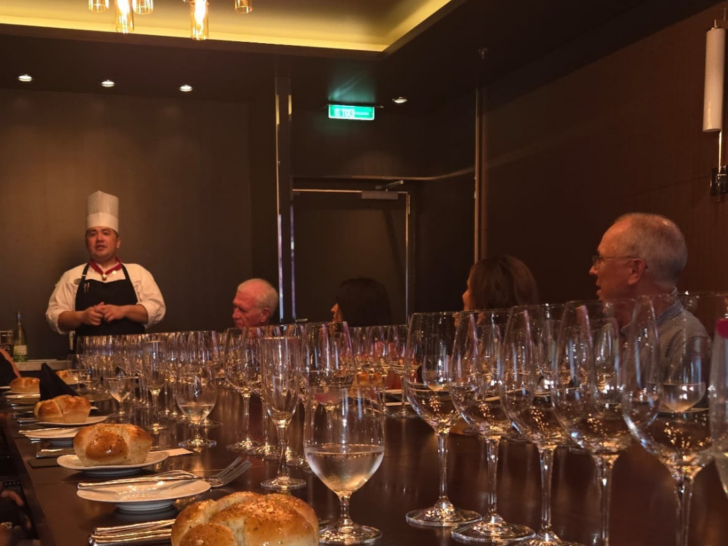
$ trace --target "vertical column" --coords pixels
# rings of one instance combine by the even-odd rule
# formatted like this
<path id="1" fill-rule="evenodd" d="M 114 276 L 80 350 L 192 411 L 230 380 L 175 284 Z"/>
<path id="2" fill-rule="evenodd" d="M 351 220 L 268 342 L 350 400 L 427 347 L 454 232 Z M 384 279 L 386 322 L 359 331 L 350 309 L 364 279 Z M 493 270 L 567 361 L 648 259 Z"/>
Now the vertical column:
<path id="1" fill-rule="evenodd" d="M 290 322 L 295 318 L 294 302 L 295 298 L 293 262 L 293 209 L 291 166 L 291 134 L 292 112 L 291 80 L 289 76 L 275 76 L 276 156 L 276 180 L 277 202 L 278 236 L 278 261 L 279 311 L 281 323 Z"/>

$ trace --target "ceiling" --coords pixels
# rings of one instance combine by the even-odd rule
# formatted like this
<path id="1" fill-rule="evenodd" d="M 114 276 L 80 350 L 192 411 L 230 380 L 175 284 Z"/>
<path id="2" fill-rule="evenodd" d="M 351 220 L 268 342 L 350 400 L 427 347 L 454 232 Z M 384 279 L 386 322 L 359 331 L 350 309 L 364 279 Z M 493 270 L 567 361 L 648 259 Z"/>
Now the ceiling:
<path id="1" fill-rule="evenodd" d="M 235 13 L 232 0 L 209 0 L 210 39 L 239 42 L 382 52 L 452 1 L 450 0 L 253 0 L 253 12 L 248 14 Z M 18 25 L 105 32 L 114 32 L 114 7 L 103 14 L 92 13 L 88 7 L 88 0 L 3 0 L 0 4 L 0 23 Z M 179 0 L 154 0 L 153 14 L 135 16 L 135 34 L 170 37 L 190 37 L 190 4 Z"/>
<path id="2" fill-rule="evenodd" d="M 441 8 L 401 37 L 394 30 L 408 7 L 426 4 L 425 0 L 255 0 L 255 11 L 248 15 L 234 14 L 231 6 L 218 20 L 211 17 L 211 26 L 226 26 L 225 20 L 249 21 L 248 17 L 265 17 L 266 10 L 279 15 L 278 35 L 292 37 L 297 31 L 287 24 L 304 25 L 291 15 L 310 11 L 310 17 L 343 34 L 344 23 L 372 31 L 366 39 L 384 49 L 318 47 L 215 39 L 199 42 L 186 38 L 140 34 L 122 35 L 113 32 L 34 26 L 7 22 L 8 6 L 37 11 L 53 5 L 53 15 L 60 6 L 78 6 L 83 17 L 98 17 L 87 12 L 85 0 L 0 0 L 0 88 L 204 100 L 247 102 L 262 89 L 269 89 L 275 74 L 289 75 L 292 82 L 294 108 L 311 109 L 323 108 L 330 102 L 373 104 L 406 114 L 430 112 L 480 86 L 489 84 L 547 55 L 558 57 L 557 71 L 536 71 L 539 78 L 528 82 L 534 86 L 586 64 L 719 2 L 715 0 L 668 2 L 661 0 L 481 0 L 440 1 Z M 167 6 L 186 6 L 179 0 L 155 0 L 155 18 Z M 394 106 L 390 99 L 403 94 L 410 99 L 405 106 Z M 585 47 L 577 53 L 561 54 L 567 45 L 576 43 Z M 16 78 L 25 72 L 33 75 L 33 83 L 23 84 Z M 113 89 L 103 89 L 99 83 L 109 77 L 117 83 Z M 185 82 L 195 87 L 193 93 L 181 94 L 178 87 Z M 364 34 L 346 34 L 350 44 Z M 211 0 L 211 11 L 224 4 L 219 0 Z M 52 19 L 57 27 L 62 19 Z"/>

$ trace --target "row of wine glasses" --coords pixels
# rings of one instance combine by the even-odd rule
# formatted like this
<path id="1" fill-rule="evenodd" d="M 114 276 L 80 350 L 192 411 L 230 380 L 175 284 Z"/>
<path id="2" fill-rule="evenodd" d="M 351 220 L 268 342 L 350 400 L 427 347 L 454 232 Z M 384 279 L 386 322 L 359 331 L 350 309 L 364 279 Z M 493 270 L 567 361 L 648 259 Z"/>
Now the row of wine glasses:
<path id="1" fill-rule="evenodd" d="M 440 497 L 434 507 L 409 513 L 406 520 L 414 525 L 456 527 L 452 537 L 467 543 L 501 543 L 512 539 L 528 545 L 568 545 L 551 528 L 550 495 L 554 448 L 574 442 L 594 457 L 601 494 L 602 522 L 597 536 L 600 544 L 609 545 L 609 511 L 611 475 L 615 459 L 636 439 L 669 468 L 678 485 L 678 546 L 686 546 L 690 493 L 693 476 L 715 456 L 723 463 L 728 445 L 728 342 L 728 298 L 724 293 L 599 302 L 569 302 L 565 306 L 547 305 L 513 308 L 507 315 L 503 311 L 415 314 L 411 318 L 403 384 L 410 403 L 437 434 L 441 464 Z M 511 425 L 538 448 L 542 471 L 542 525 L 536 533 L 521 525 L 504 522 L 497 513 L 495 495 L 498 441 Z M 458 413 L 474 428 L 486 443 L 489 479 L 486 514 L 482 520 L 478 514 L 453 507 L 446 495 L 446 437 Z M 711 398 L 712 436 L 708 423 L 708 394 Z M 706 388 L 712 359 L 712 388 Z M 715 331 L 716 344 L 711 352 L 710 338 Z"/>

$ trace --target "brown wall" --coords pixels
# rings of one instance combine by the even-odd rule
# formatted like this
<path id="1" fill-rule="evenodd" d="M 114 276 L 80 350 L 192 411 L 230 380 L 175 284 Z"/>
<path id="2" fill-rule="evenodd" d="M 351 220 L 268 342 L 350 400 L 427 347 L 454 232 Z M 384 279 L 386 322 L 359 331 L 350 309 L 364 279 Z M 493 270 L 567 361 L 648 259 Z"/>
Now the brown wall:
<path id="1" fill-rule="evenodd" d="M 676 221 L 686 235 L 690 256 L 681 287 L 692 290 L 728 289 L 728 203 L 716 204 L 708 195 L 709 170 L 717 164 L 717 136 L 702 133 L 702 116 L 705 32 L 721 12 L 721 5 L 671 26 L 569 74 L 539 85 L 532 84 L 560 71 L 565 59 L 606 48 L 613 34 L 630 26 L 629 12 L 606 28 L 584 37 L 488 87 L 484 131 L 485 228 L 483 242 L 486 253 L 511 253 L 523 259 L 534 271 L 545 302 L 594 296 L 594 281 L 588 275 L 589 263 L 603 232 L 615 217 L 630 211 L 660 212 Z"/>
<path id="2" fill-rule="evenodd" d="M 99 189 L 120 196 L 121 257 L 125 262 L 140 263 L 152 272 L 167 302 L 167 317 L 155 330 L 164 331 L 229 327 L 234 286 L 251 273 L 250 199 L 248 153 L 248 113 L 245 105 L 177 100 L 0 90 L 0 269 L 0 328 L 12 328 L 15 309 L 22 310 L 29 339 L 31 358 L 65 357 L 65 340 L 47 327 L 44 315 L 53 286 L 62 272 L 87 260 L 84 244 L 86 196 Z"/>

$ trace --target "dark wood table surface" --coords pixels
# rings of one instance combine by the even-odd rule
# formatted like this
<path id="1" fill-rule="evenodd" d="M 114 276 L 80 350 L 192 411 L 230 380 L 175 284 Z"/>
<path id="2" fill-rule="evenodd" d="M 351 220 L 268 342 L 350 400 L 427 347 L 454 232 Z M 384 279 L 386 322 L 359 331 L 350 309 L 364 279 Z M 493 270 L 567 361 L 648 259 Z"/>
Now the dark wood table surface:
<path id="1" fill-rule="evenodd" d="M 386 420 L 386 451 L 382 465 L 368 483 L 352 497 L 351 510 L 354 521 L 374 526 L 384 532 L 379 546 L 421 545 L 457 545 L 446 530 L 416 529 L 405 522 L 407 511 L 432 505 L 437 498 L 437 442 L 432 429 L 419 419 Z M 79 499 L 75 484 L 86 479 L 82 474 L 56 466 L 35 469 L 28 465 L 39 447 L 18 434 L 18 423 L 5 411 L 5 432 L 18 469 L 31 513 L 43 546 L 85 545 L 94 527 L 175 517 L 177 510 L 135 515 L 121 514 L 111 505 Z M 639 446 L 634 444 L 615 464 L 610 526 L 612 546 L 650 546 L 675 544 L 676 502 L 673 482 L 666 468 Z M 585 544 L 595 544 L 599 520 L 599 497 L 592 458 L 574 449 L 560 448 L 555 457 L 552 495 L 554 528 L 562 538 Z M 540 517 L 540 477 L 537 450 L 529 444 L 504 441 L 501 446 L 498 489 L 500 514 L 508 520 L 538 528 Z M 728 544 L 728 499 L 722 491 L 715 466 L 711 464 L 696 476 L 693 496 L 690 545 L 695 546 L 723 546 Z M 449 442 L 449 494 L 454 504 L 481 512 L 485 509 L 485 455 L 476 437 L 451 434 Z M 238 440 L 242 402 L 236 393 L 222 389 L 218 404 L 211 417 L 225 424 L 206 432 L 219 445 L 198 454 L 169 458 L 164 468 L 180 468 L 208 475 L 228 465 L 237 455 L 224 447 Z M 338 516 L 338 499 L 312 474 L 292 468 L 292 475 L 306 479 L 309 486 L 295 493 L 313 506 L 320 519 L 331 520 Z M 262 491 L 260 482 L 275 475 L 278 464 L 251 457 L 254 467 L 227 487 L 213 490 L 203 496 L 217 498 L 238 490 Z M 255 399 L 251 405 L 251 427 L 255 436 L 260 439 L 260 408 Z M 301 450 L 301 415 L 293 422 L 292 446 Z M 187 427 L 178 426 L 175 441 L 188 435 Z M 180 509 L 197 499 L 177 501 Z"/>

